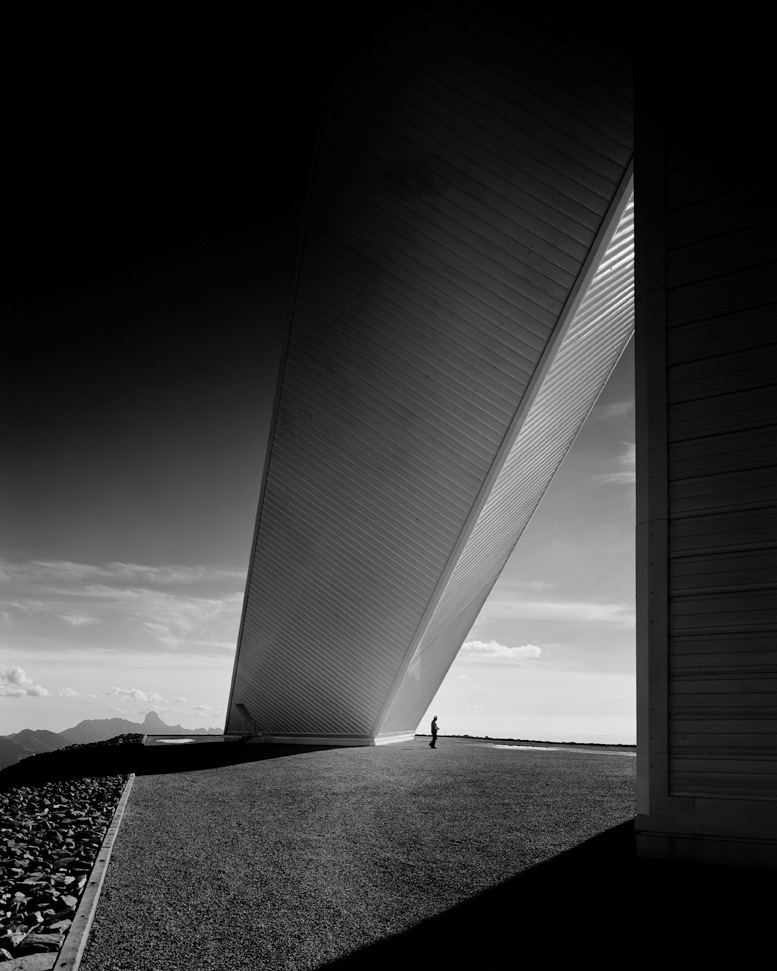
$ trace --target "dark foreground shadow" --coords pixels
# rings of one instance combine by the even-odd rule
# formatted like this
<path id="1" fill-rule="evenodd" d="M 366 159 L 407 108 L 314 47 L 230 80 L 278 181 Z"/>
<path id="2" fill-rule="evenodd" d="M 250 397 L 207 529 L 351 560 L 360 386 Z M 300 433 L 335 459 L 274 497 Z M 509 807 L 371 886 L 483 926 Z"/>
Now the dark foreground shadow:
<path id="1" fill-rule="evenodd" d="M 215 742 L 206 744 L 146 746 L 139 742 L 119 745 L 89 745 L 34 755 L 0 772 L 0 792 L 19 786 L 35 787 L 51 782 L 83 778 L 126 774 L 149 775 L 209 770 L 226 766 L 291 756 L 332 748 L 328 746 L 249 744 L 238 742 Z"/>
<path id="2" fill-rule="evenodd" d="M 461 969 L 536 966 L 572 968 L 591 962 L 606 969 L 645 965 L 649 961 L 671 962 L 708 960 L 714 964 L 726 955 L 739 955 L 746 965 L 749 953 L 755 961 L 759 942 L 766 946 L 770 933 L 774 876 L 767 871 L 641 860 L 636 857 L 633 821 L 628 821 L 408 930 L 320 967 L 340 971 L 386 967 L 402 968 L 439 967 Z"/>

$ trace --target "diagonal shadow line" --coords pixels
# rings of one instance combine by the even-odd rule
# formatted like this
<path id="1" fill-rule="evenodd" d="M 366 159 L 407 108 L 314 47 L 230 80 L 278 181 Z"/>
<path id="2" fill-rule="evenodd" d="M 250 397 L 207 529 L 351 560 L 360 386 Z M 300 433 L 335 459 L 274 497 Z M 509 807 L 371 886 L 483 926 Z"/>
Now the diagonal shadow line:
<path id="1" fill-rule="evenodd" d="M 36 787 L 51 782 L 134 773 L 138 775 L 166 774 L 214 769 L 226 766 L 286 757 L 333 748 L 332 746 L 223 743 L 193 744 L 189 746 L 146 746 L 139 742 L 119 745 L 88 745 L 75 749 L 66 749 L 33 755 L 0 772 L 0 792 L 19 786 Z"/>
<path id="2" fill-rule="evenodd" d="M 715 958 L 719 945 L 741 946 L 743 933 L 756 940 L 753 928 L 759 926 L 767 936 L 772 923 L 773 875 L 771 871 L 643 859 L 636 856 L 634 822 L 632 818 L 457 905 L 404 931 L 318 967 L 322 971 L 352 971 L 377 967 L 414 968 L 424 965 L 444 967 L 490 969 L 540 962 L 552 968 L 576 966 L 589 959 L 608 969 L 652 959 L 666 961 L 670 954 Z"/>
<path id="3" fill-rule="evenodd" d="M 211 769 L 232 765 L 264 761 L 331 749 L 338 746 L 277 744 L 206 743 L 201 745 L 163 747 L 159 746 L 144 746 L 135 771 L 137 775 L 167 774 Z"/>
<path id="4" fill-rule="evenodd" d="M 558 932 L 559 918 L 567 919 L 580 904 L 583 878 L 595 868 L 599 876 L 626 878 L 633 855 L 633 821 L 628 821 L 518 875 L 400 933 L 322 966 L 340 971 L 354 971 L 359 968 L 393 966 L 417 967 L 421 955 L 424 963 L 461 968 L 470 964 L 477 968 L 499 967 L 518 959 L 516 951 L 525 952 L 529 937 L 540 943 L 551 926 L 555 928 L 552 940 L 545 941 L 556 957 L 562 941 Z M 545 951 L 543 961 L 550 955 Z"/>

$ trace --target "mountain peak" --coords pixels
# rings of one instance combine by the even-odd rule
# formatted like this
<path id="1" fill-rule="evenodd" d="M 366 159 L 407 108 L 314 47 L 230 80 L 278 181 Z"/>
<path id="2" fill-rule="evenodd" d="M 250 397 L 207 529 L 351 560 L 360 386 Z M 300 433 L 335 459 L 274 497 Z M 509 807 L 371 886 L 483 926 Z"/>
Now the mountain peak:
<path id="1" fill-rule="evenodd" d="M 166 725 L 155 711 L 149 711 L 145 716 L 142 726 L 148 734 L 163 734 L 170 730 L 170 726 Z"/>

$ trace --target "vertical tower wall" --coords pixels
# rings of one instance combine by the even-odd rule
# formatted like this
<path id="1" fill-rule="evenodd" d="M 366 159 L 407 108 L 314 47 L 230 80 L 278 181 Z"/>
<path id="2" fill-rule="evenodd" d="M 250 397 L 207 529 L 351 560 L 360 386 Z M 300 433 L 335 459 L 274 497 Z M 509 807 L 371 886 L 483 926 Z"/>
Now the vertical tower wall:
<path id="1" fill-rule="evenodd" d="M 647 72 L 637 105 L 636 175 L 641 216 L 637 228 L 638 577 L 639 847 L 644 855 L 753 866 L 777 866 L 777 342 L 775 334 L 777 250 L 774 243 L 777 215 L 769 178 L 760 163 L 758 89 L 749 75 L 717 84 L 707 56 L 694 56 L 680 42 L 672 57 L 661 59 L 661 77 Z M 698 97 L 698 78 L 704 78 L 704 97 Z"/>

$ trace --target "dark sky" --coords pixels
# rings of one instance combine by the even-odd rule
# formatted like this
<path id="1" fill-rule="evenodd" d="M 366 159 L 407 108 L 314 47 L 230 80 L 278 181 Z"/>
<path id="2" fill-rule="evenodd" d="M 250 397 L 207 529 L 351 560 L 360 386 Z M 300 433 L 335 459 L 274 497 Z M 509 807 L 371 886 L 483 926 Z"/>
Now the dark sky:
<path id="1" fill-rule="evenodd" d="M 4 469 L 0 481 L 0 548 L 6 557 L 30 556 L 181 559 L 195 553 L 165 523 L 186 513 L 197 526 L 203 553 L 216 560 L 231 557 L 237 537 L 203 507 L 244 505 L 253 518 L 262 463 L 263 434 L 298 243 L 300 219 L 323 81 L 323 50 L 312 45 L 313 31 L 290 31 L 290 22 L 266 16 L 260 24 L 193 22 L 189 14 L 178 22 L 51 24 L 21 33 L 16 72 L 11 225 L 4 256 L 3 315 L 10 339 L 2 367 Z M 133 541 L 129 522 L 139 523 Z"/>

